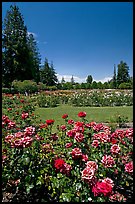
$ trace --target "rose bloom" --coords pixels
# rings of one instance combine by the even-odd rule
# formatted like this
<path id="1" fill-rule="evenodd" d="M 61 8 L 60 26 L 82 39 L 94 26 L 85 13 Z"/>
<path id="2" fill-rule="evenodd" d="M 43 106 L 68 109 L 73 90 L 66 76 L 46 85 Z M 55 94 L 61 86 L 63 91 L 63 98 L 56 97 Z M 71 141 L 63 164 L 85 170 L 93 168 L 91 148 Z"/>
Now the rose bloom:
<path id="1" fill-rule="evenodd" d="M 91 186 L 95 185 L 96 181 L 95 173 L 94 169 L 92 169 L 88 167 L 87 167 L 81 172 L 82 174 L 82 180 L 87 183 Z"/>
<path id="2" fill-rule="evenodd" d="M 13 108 L 8 108 L 8 111 L 11 111 L 12 109 Z"/>
<path id="3" fill-rule="evenodd" d="M 62 114 L 62 118 L 65 119 L 68 117 L 68 114 L 64 114 L 63 116 Z"/>
<path id="4" fill-rule="evenodd" d="M 98 166 L 96 162 L 92 161 L 87 161 L 86 166 L 94 170 L 95 172 L 98 168 Z"/>
<path id="5" fill-rule="evenodd" d="M 101 181 L 107 183 L 112 186 L 112 189 L 114 187 L 114 183 L 113 180 L 107 177 L 108 178 L 106 178 Z"/>
<path id="6" fill-rule="evenodd" d="M 47 125 L 50 125 L 54 123 L 54 120 L 52 119 L 48 119 L 50 120 L 46 120 Z"/>
<path id="7" fill-rule="evenodd" d="M 72 169 L 71 165 L 70 165 L 66 163 L 64 163 L 63 166 L 62 173 L 67 174 L 65 175 L 70 176 L 70 173 Z"/>
<path id="8" fill-rule="evenodd" d="M 22 138 L 24 135 L 24 133 L 19 131 L 20 132 L 18 132 L 13 135 L 17 138 Z"/>
<path id="9" fill-rule="evenodd" d="M 72 149 L 72 153 L 71 151 L 72 157 L 73 159 L 77 159 L 82 158 L 82 153 L 81 149 L 77 148 Z"/>
<path id="10" fill-rule="evenodd" d="M 110 142 L 113 144 L 115 144 L 119 141 L 111 137 Z"/>
<path id="11" fill-rule="evenodd" d="M 24 131 L 25 132 L 25 136 L 33 136 L 31 135 L 35 134 L 35 127 L 29 126 L 31 127 L 26 127 Z"/>
<path id="12" fill-rule="evenodd" d="M 78 131 L 75 135 L 75 138 L 77 142 L 82 142 L 84 139 L 84 135 L 82 133 L 78 133 Z"/>
<path id="13" fill-rule="evenodd" d="M 75 122 L 74 129 L 75 131 L 80 132 L 84 132 L 84 126 L 83 128 L 84 123 L 79 121 L 77 122 Z"/>
<path id="14" fill-rule="evenodd" d="M 101 123 L 99 123 L 93 126 L 93 130 L 95 130 L 96 132 L 100 132 L 98 131 L 103 130 L 104 125 Z"/>
<path id="15" fill-rule="evenodd" d="M 112 152 L 110 153 L 117 154 L 120 152 L 120 148 L 119 145 L 115 144 L 113 145 L 112 146 L 110 150 Z"/>
<path id="16" fill-rule="evenodd" d="M 130 128 L 125 131 L 125 136 L 128 137 L 133 137 L 133 128 Z"/>
<path id="17" fill-rule="evenodd" d="M 115 194 L 111 195 L 110 195 L 109 199 L 111 202 L 115 201 L 113 202 L 117 201 L 119 202 L 123 201 L 123 202 L 127 200 L 123 195 L 116 191 Z"/>
<path id="18" fill-rule="evenodd" d="M 76 133 L 76 131 L 74 130 L 70 130 L 66 132 L 67 136 L 74 138 L 74 137 Z"/>
<path id="19" fill-rule="evenodd" d="M 25 119 L 29 117 L 29 114 L 24 112 L 23 112 L 21 116 L 23 120 L 24 119 Z"/>
<path id="20" fill-rule="evenodd" d="M 69 148 L 74 144 L 70 143 L 66 143 L 65 147 L 68 148 Z"/>
<path id="21" fill-rule="evenodd" d="M 67 129 L 66 126 L 67 125 L 61 125 L 61 127 L 60 127 L 62 131 L 65 131 Z"/>
<path id="22" fill-rule="evenodd" d="M 86 117 L 86 112 L 79 112 L 78 115 L 78 117 Z"/>
<path id="23" fill-rule="evenodd" d="M 72 125 L 73 123 L 74 125 L 74 120 L 68 120 L 68 124 Z"/>
<path id="24" fill-rule="evenodd" d="M 37 133 L 35 136 L 35 139 L 39 141 L 44 140 L 44 138 L 39 136 Z"/>
<path id="25" fill-rule="evenodd" d="M 54 162 L 54 167 L 57 169 L 55 170 L 59 170 L 63 169 L 63 167 L 65 163 L 65 161 L 63 159 L 59 158 L 60 159 L 56 159 Z"/>
<path id="26" fill-rule="evenodd" d="M 129 173 L 133 173 L 133 161 L 128 162 L 130 163 L 125 164 L 125 171 Z"/>
<path id="27" fill-rule="evenodd" d="M 8 128 L 10 129 L 16 127 L 16 126 L 15 122 L 10 121 L 8 124 Z"/>
<path id="28" fill-rule="evenodd" d="M 91 145 L 96 148 L 97 147 L 99 146 L 99 141 L 97 140 L 93 140 L 92 144 Z"/>
<path id="29" fill-rule="evenodd" d="M 54 142 L 55 141 L 58 139 L 58 135 L 55 133 L 51 135 L 51 136 Z"/>
<path id="30" fill-rule="evenodd" d="M 40 126 L 40 129 L 47 128 L 49 126 L 46 124 L 42 124 L 44 123 L 40 124 L 39 128 Z"/>
<path id="31" fill-rule="evenodd" d="M 88 162 L 88 155 L 86 154 L 82 154 L 82 161 L 86 162 L 87 160 Z"/>
<path id="32" fill-rule="evenodd" d="M 112 158 L 109 154 L 109 156 L 105 155 L 106 156 L 103 156 L 101 161 L 105 168 L 106 168 L 110 167 L 109 168 L 113 167 L 113 166 L 115 163 L 114 158 L 113 160 L 113 156 Z"/>
<path id="33" fill-rule="evenodd" d="M 105 196 L 110 196 L 110 195 L 112 192 L 112 186 L 106 182 L 97 182 L 95 186 L 92 187 L 92 191 L 94 194 L 94 196 L 98 196 L 103 194 Z"/>

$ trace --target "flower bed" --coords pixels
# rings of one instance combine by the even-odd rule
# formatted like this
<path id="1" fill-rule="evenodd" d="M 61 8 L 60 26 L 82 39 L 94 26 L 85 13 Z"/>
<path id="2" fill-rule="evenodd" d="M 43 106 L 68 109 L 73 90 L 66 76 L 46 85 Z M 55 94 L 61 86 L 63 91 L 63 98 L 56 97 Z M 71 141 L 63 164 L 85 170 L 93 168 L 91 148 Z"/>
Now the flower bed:
<path id="1" fill-rule="evenodd" d="M 3 135 L 2 138 L 2 187 L 3 195 L 7 194 L 12 194 L 12 197 L 10 201 L 24 201 L 31 202 L 36 201 L 47 202 L 51 201 L 62 202 L 66 201 L 69 202 L 112 202 L 117 201 L 119 202 L 132 201 L 133 197 L 133 128 L 122 130 L 119 129 L 112 132 L 110 127 L 94 121 L 92 122 L 87 121 L 87 112 L 78 112 L 78 121 L 73 121 L 72 118 L 68 118 L 68 113 L 64 113 L 61 117 L 63 118 L 63 125 L 57 127 L 57 131 L 52 133 L 52 128 L 55 122 L 53 119 L 48 118 L 45 123 L 39 120 L 33 113 L 32 104 L 28 104 L 27 100 L 23 99 L 18 96 L 8 109 L 5 115 L 3 111 L 2 120 Z"/>
<path id="2" fill-rule="evenodd" d="M 50 92 L 44 92 L 40 94 L 37 98 L 37 102 L 40 108 L 41 107 L 55 107 L 59 105 L 60 104 L 69 104 L 75 106 L 81 107 L 82 106 L 96 107 L 113 106 L 129 106 L 133 105 L 133 97 L 132 90 L 121 90 L 123 91 L 115 90 L 90 90 L 84 91 L 78 90 L 80 91 L 64 92 L 60 91 Z"/>

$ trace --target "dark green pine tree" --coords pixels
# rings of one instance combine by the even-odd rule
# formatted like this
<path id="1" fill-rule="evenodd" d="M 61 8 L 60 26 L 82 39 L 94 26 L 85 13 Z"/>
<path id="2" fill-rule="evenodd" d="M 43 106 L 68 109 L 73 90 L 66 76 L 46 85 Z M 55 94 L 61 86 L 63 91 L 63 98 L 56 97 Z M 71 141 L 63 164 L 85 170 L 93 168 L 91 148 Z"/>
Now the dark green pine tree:
<path id="1" fill-rule="evenodd" d="M 86 80 L 87 83 L 91 84 L 93 80 L 92 76 L 90 75 L 89 74 Z"/>
<path id="2" fill-rule="evenodd" d="M 113 87 L 114 89 L 117 88 L 117 82 L 116 71 L 116 67 L 114 63 L 114 69 L 113 82 Z"/>
<path id="3" fill-rule="evenodd" d="M 126 62 L 121 61 L 119 65 L 118 63 L 117 77 L 117 83 L 118 87 L 121 83 L 125 82 L 129 82 L 130 79 L 129 74 L 129 67 L 128 67 Z"/>
<path id="4" fill-rule="evenodd" d="M 42 83 L 46 84 L 46 86 L 52 86 L 56 85 L 56 84 L 58 81 L 55 70 L 54 69 L 53 64 L 52 62 L 50 67 L 47 59 L 46 57 L 45 59 L 44 68 L 40 71 L 41 75 L 41 79 Z"/>
<path id="5" fill-rule="evenodd" d="M 2 63 L 3 67 L 2 68 L 2 74 L 3 78 L 2 79 L 5 85 L 6 86 L 10 86 L 13 80 L 20 80 L 33 79 L 32 73 L 30 68 L 31 66 L 30 54 L 27 43 L 27 28 L 24 24 L 24 21 L 22 16 L 17 6 L 13 6 L 11 5 L 9 10 L 8 10 L 5 18 L 3 23 L 2 40 L 2 50 L 3 54 L 2 57 Z"/>
<path id="6" fill-rule="evenodd" d="M 34 38 L 33 34 L 29 34 L 31 35 L 28 35 L 28 47 L 30 51 L 30 56 L 31 64 L 30 62 L 31 66 L 31 70 L 33 78 L 37 83 L 40 81 L 40 75 L 39 71 L 41 60 L 40 55 L 38 51 L 36 40 Z"/>
<path id="7" fill-rule="evenodd" d="M 75 81 L 73 76 L 72 74 L 71 80 L 71 84 L 74 85 L 75 83 Z"/>

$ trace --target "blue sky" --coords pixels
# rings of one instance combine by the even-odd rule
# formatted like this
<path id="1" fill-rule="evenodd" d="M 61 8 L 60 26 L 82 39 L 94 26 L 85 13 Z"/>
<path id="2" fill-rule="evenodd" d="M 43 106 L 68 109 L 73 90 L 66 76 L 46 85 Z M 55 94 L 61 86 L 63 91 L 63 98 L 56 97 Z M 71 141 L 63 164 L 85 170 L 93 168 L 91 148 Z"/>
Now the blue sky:
<path id="1" fill-rule="evenodd" d="M 60 81 L 63 75 L 66 81 L 70 81 L 72 74 L 76 82 L 85 82 L 85 80 L 88 75 L 92 75 L 94 80 L 103 82 L 113 77 L 114 64 L 118 65 L 122 60 L 128 64 L 130 77 L 133 75 L 133 2 L 16 2 L 16 5 L 19 7 L 20 11 L 24 18 L 24 22 L 27 27 L 28 31 L 34 34 L 43 64 L 46 56 L 49 62 L 53 61 L 54 67 Z M 10 8 L 11 2 L 2 2 L 2 17 L 4 20 L 7 10 Z"/>

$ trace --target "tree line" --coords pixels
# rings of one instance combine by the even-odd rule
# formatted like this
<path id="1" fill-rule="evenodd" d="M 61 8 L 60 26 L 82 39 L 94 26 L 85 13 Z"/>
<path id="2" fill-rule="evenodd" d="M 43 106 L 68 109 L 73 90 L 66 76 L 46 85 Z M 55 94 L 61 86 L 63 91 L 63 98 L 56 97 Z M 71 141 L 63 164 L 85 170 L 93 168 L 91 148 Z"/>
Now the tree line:
<path id="1" fill-rule="evenodd" d="M 85 83 L 80 84 L 75 82 L 73 75 L 70 82 L 66 82 L 63 76 L 61 82 L 58 81 L 56 72 L 54 68 L 53 62 L 49 63 L 47 58 L 45 57 L 44 65 L 41 67 L 41 57 L 37 45 L 37 43 L 33 35 L 34 34 L 29 34 L 26 26 L 24 23 L 24 19 L 20 11 L 19 12 L 19 7 L 15 5 L 11 5 L 9 10 L 7 11 L 6 16 L 2 25 L 2 87 L 11 87 L 14 83 L 12 82 L 17 81 L 31 80 L 39 84 L 43 84 L 46 86 L 54 86 L 58 89 L 86 88 L 118 88 L 125 87 L 132 88 L 132 79 L 129 75 L 129 68 L 126 62 L 121 61 L 118 65 L 117 75 L 116 72 L 116 67 L 114 64 L 114 73 L 113 78 L 109 81 L 104 83 L 93 81 L 93 77 L 89 74 Z"/>

